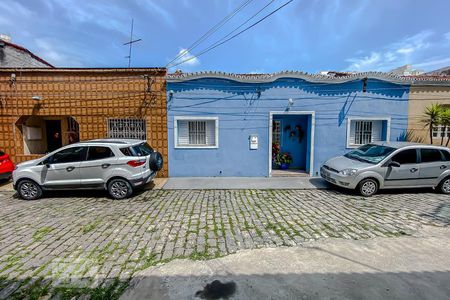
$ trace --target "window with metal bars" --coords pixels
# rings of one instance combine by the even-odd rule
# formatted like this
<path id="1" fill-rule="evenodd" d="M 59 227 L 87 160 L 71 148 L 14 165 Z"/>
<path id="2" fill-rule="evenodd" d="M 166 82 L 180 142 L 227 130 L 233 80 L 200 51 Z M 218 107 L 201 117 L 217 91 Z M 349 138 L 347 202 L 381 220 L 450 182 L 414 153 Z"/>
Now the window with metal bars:
<path id="1" fill-rule="evenodd" d="M 146 140 L 147 136 L 146 131 L 147 131 L 146 124 L 146 119 L 137 119 L 125 118 L 123 119 L 108 119 L 108 137 L 111 138 L 137 139 L 142 140 Z"/>
<path id="2" fill-rule="evenodd" d="M 372 142 L 372 121 L 355 121 L 355 144 L 362 145 Z"/>
<path id="3" fill-rule="evenodd" d="M 206 121 L 190 121 L 188 122 L 189 130 L 189 144 L 192 145 L 206 145 Z"/>
<path id="4" fill-rule="evenodd" d="M 175 147 L 217 147 L 218 140 L 217 139 L 217 127 L 218 121 L 216 118 L 212 119 L 192 119 L 188 117 L 178 117 L 175 122 L 176 122 L 176 126 Z"/>

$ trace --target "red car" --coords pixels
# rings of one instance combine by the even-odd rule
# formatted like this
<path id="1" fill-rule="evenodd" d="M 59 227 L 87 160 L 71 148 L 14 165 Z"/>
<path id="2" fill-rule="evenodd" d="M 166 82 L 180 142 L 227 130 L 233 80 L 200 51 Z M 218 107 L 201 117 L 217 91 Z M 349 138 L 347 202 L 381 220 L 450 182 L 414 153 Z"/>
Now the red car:
<path id="1" fill-rule="evenodd" d="M 9 155 L 4 153 L 5 152 L 0 151 L 0 180 L 2 181 L 6 179 L 7 180 L 9 180 L 11 178 L 13 170 L 15 169 L 15 167 L 12 161 L 10 160 Z"/>

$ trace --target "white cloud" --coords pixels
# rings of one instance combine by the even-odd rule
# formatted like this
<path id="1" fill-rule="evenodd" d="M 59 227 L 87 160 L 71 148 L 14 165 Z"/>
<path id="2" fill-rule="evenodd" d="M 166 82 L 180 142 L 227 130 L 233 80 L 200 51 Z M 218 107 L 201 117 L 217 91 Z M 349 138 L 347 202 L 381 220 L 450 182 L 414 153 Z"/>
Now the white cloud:
<path id="1" fill-rule="evenodd" d="M 152 0 L 139 0 L 137 1 L 138 5 L 143 6 L 146 10 L 152 14 L 157 15 L 162 18 L 165 22 L 173 28 L 177 27 L 176 26 L 174 19 L 171 13 L 167 10 L 161 6 L 157 4 Z"/>
<path id="2" fill-rule="evenodd" d="M 64 54 L 63 51 L 58 50 L 53 46 L 60 44 L 56 41 L 50 41 L 46 39 L 42 38 L 35 39 L 35 43 L 39 50 L 37 53 L 43 58 L 48 61 L 52 64 L 58 67 L 81 67 L 84 65 L 79 61 L 73 56 Z"/>
<path id="3" fill-rule="evenodd" d="M 423 59 L 424 55 L 426 55 L 426 50 L 440 47 L 440 42 L 431 42 L 431 38 L 435 35 L 433 31 L 425 30 L 411 36 L 408 36 L 397 42 L 392 43 L 385 47 L 377 51 L 373 51 L 368 55 L 358 57 L 350 58 L 346 60 L 350 64 L 346 69 L 350 71 L 388 71 L 396 67 L 407 64 L 415 64 L 418 68 Z M 449 38 L 449 32 L 442 37 L 443 39 Z M 437 61 L 441 59 L 435 59 L 432 61 Z"/>
<path id="4" fill-rule="evenodd" d="M 189 52 L 187 49 L 182 48 L 177 55 L 178 57 L 174 62 L 170 63 L 170 66 L 178 67 L 181 66 L 195 66 L 199 64 L 200 64 L 200 60 Z M 177 65 L 179 66 L 174 66 Z"/>

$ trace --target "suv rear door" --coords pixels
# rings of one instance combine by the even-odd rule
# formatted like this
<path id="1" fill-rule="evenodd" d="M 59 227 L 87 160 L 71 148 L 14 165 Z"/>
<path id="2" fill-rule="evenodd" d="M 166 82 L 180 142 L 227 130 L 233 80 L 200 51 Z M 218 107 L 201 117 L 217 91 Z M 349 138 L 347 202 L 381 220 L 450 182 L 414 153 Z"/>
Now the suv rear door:
<path id="1" fill-rule="evenodd" d="M 436 181 L 443 172 L 449 167 L 449 163 L 443 153 L 439 149 L 433 148 L 421 148 L 420 151 L 420 173 L 419 177 L 420 181 L 420 185 L 434 186 L 436 183 Z"/>
<path id="2" fill-rule="evenodd" d="M 417 153 L 417 149 L 405 149 L 407 150 L 402 150 L 393 156 L 390 161 L 399 163 L 401 167 L 388 167 L 385 180 L 384 186 L 388 187 L 392 187 L 413 186 L 418 185 L 419 171 L 419 167 Z"/>
<path id="3" fill-rule="evenodd" d="M 69 187 L 76 188 L 80 187 L 80 163 L 84 159 L 87 147 L 72 147 L 61 150 L 55 153 L 46 159 L 43 164 L 49 167 L 43 166 L 42 171 L 41 178 L 43 178 L 43 186 L 47 188 L 65 188 Z"/>
<path id="4" fill-rule="evenodd" d="M 81 162 L 80 166 L 81 186 L 84 188 L 100 188 L 104 186 L 104 184 L 108 178 L 112 177 L 111 173 L 113 172 L 117 159 L 114 154 L 111 148 L 107 146 L 89 146 L 87 152 L 86 160 Z"/>

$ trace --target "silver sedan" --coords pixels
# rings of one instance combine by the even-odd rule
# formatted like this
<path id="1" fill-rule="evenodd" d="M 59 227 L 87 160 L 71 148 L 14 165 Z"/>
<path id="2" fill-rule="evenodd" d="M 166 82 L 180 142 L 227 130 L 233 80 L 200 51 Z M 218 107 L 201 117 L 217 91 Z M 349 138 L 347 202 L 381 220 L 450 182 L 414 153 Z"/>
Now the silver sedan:
<path id="1" fill-rule="evenodd" d="M 321 166 L 320 173 L 322 178 L 335 185 L 349 189 L 356 189 L 362 196 L 373 196 L 379 189 L 402 188 L 419 188 L 432 187 L 445 194 L 450 194 L 450 149 L 445 147 L 399 142 L 379 142 L 362 146 L 344 155 L 330 159 Z"/>

